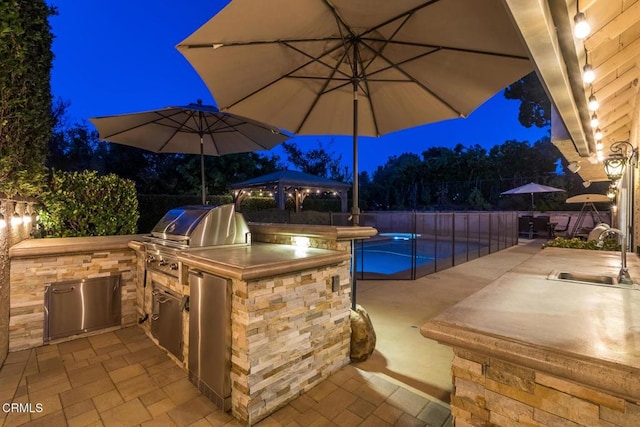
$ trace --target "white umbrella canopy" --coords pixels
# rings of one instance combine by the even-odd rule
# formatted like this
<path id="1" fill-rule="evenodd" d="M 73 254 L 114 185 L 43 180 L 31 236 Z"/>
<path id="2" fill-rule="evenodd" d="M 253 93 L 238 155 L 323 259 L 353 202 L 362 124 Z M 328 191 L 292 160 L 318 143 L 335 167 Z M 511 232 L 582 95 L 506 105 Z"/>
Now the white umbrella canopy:
<path id="1" fill-rule="evenodd" d="M 202 204 L 206 199 L 204 168 L 204 155 L 219 156 L 227 154 L 249 152 L 270 149 L 291 137 L 272 126 L 244 117 L 226 112 L 221 112 L 215 107 L 199 103 L 180 107 L 169 107 L 156 110 L 102 117 L 93 117 L 89 119 L 98 130 L 100 139 L 144 149 L 157 153 L 172 153 L 201 154 L 201 187 Z"/>
<path id="2" fill-rule="evenodd" d="M 384 0 L 234 0 L 219 13 L 177 46 L 204 80 L 220 108 L 266 121 L 298 134 L 325 135 L 354 135 L 353 225 L 358 225 L 358 135 L 377 136 L 413 126 L 466 116 L 494 94 L 532 70 L 531 62 L 501 0 L 407 0 L 400 2 Z"/>
<path id="3" fill-rule="evenodd" d="M 558 188 L 535 183 L 533 182 L 511 189 L 501 193 L 502 195 L 531 194 L 531 208 L 533 213 L 535 208 L 534 201 L 534 194 L 537 193 L 564 192 L 566 190 Z"/>
<path id="4" fill-rule="evenodd" d="M 610 203 L 612 199 L 603 194 L 579 194 L 566 199 L 565 203 L 569 204 L 574 203 Z"/>

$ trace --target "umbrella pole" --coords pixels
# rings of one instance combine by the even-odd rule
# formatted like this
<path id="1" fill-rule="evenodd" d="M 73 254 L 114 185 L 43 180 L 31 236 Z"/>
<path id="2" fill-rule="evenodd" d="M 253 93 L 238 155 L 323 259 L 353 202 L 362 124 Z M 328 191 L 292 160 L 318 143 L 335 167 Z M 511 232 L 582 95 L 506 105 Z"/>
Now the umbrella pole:
<path id="1" fill-rule="evenodd" d="M 359 203 L 359 190 L 358 167 L 358 98 L 357 94 L 358 90 L 359 80 L 357 76 L 357 47 L 354 43 L 353 80 L 352 78 L 353 86 L 353 171 L 352 210 L 353 226 L 359 226 L 359 218 L 360 214 Z M 357 240 L 352 240 L 352 287 L 351 292 L 352 310 L 356 310 L 357 270 Z"/>
<path id="2" fill-rule="evenodd" d="M 532 217 L 533 215 L 535 210 L 534 197 L 534 193 L 531 193 L 531 203 Z"/>
<path id="3" fill-rule="evenodd" d="M 206 195 L 205 182 L 204 159 L 204 158 L 203 135 L 201 133 L 200 136 L 200 155 L 201 177 L 201 201 L 202 205 L 206 205 Z"/>
<path id="4" fill-rule="evenodd" d="M 353 151 L 353 166 L 354 172 L 352 196 L 352 210 L 353 226 L 359 226 L 359 215 L 360 215 L 358 203 L 358 125 L 357 116 L 358 110 L 357 87 L 357 82 L 354 82 L 354 93 L 353 108 L 354 112 Z M 356 252 L 357 248 L 357 240 L 352 240 L 352 287 L 351 292 L 352 310 L 356 310 L 356 296 L 357 256 Z"/>

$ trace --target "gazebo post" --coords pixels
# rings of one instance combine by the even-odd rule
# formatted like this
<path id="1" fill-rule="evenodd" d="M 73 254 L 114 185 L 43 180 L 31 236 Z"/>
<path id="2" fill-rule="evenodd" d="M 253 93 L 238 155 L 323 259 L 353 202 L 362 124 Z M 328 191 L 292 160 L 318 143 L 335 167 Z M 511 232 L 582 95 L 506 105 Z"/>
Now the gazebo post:
<path id="1" fill-rule="evenodd" d="M 285 193 L 283 184 L 279 183 L 278 183 L 277 187 L 276 200 L 278 208 L 278 209 L 283 210 L 285 209 Z"/>
<path id="2" fill-rule="evenodd" d="M 339 193 L 341 201 L 341 212 L 347 212 L 348 210 L 348 196 L 347 191 L 340 191 Z"/>
<path id="3" fill-rule="evenodd" d="M 300 212 L 301 198 L 301 192 L 299 188 L 296 188 L 295 191 L 295 212 L 298 213 Z"/>

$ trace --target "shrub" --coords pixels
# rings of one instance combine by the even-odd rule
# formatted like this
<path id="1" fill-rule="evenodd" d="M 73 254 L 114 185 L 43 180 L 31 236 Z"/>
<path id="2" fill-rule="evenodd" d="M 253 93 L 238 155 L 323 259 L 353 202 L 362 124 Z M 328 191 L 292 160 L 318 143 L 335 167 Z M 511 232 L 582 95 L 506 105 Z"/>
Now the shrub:
<path id="1" fill-rule="evenodd" d="M 48 19 L 56 10 L 42 0 L 30 1 L 0 1 L 0 61 L 2 65 L 0 73 L 0 192 L 9 197 L 18 196 L 38 196 L 45 181 L 45 161 L 47 153 L 47 143 L 51 136 L 52 129 L 50 74 L 53 57 L 51 46 L 53 36 Z"/>
<path id="2" fill-rule="evenodd" d="M 49 184 L 41 199 L 44 206 L 40 214 L 40 221 L 43 236 L 52 237 L 98 236 L 132 234 L 136 232 L 136 224 L 139 216 L 138 211 L 138 202 L 136 196 L 135 183 L 131 180 L 121 178 L 114 174 L 99 176 L 96 171 L 69 172 L 53 171 Z"/>
<path id="3" fill-rule="evenodd" d="M 273 208 L 277 208 L 275 199 L 272 197 L 251 197 L 243 200 L 240 205 L 240 211 L 244 213 L 271 209 Z"/>
<path id="4" fill-rule="evenodd" d="M 612 238 L 607 238 L 603 240 L 603 246 L 600 248 L 595 240 L 587 241 L 577 238 L 568 239 L 560 237 L 556 237 L 556 238 L 545 243 L 542 247 L 550 247 L 571 248 L 580 249 L 597 250 L 616 251 L 620 251 L 621 247 L 617 240 Z"/>

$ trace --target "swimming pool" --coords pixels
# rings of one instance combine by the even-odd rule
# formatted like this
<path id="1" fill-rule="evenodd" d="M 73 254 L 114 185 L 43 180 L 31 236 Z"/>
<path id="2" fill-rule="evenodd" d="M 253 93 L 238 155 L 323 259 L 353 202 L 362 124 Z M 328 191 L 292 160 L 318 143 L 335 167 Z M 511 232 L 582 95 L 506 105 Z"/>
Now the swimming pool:
<path id="1" fill-rule="evenodd" d="M 442 267 L 436 265 L 440 261 L 445 260 L 452 265 L 455 257 L 472 251 L 476 252 L 483 246 L 475 242 L 462 241 L 454 243 L 448 240 L 437 240 L 423 237 L 419 234 L 405 233 L 381 233 L 375 240 L 365 241 L 358 246 L 356 267 L 360 278 L 385 278 L 381 276 L 389 276 L 389 278 L 415 278 L 415 271 L 434 272 Z"/>

